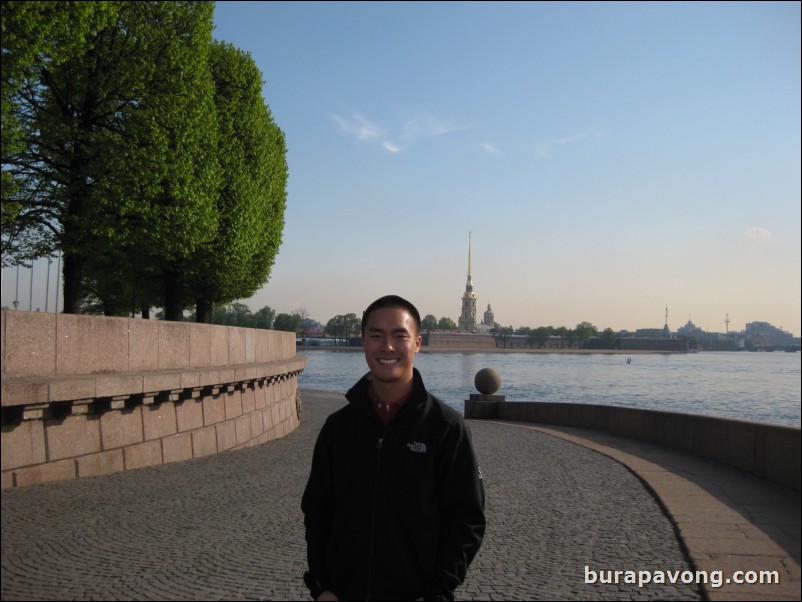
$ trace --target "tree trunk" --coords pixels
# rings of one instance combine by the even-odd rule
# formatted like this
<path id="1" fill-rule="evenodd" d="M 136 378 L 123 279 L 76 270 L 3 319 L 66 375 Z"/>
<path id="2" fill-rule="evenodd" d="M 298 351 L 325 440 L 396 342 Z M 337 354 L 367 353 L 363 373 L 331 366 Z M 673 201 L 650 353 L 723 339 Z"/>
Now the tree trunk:
<path id="1" fill-rule="evenodd" d="M 211 324 L 212 322 L 214 306 L 213 302 L 206 299 L 196 299 L 196 323 L 202 323 Z"/>
<path id="2" fill-rule="evenodd" d="M 68 314 L 80 314 L 81 288 L 82 269 L 84 258 L 80 256 L 70 253 L 65 253 L 63 270 L 64 286 L 63 313 Z"/>
<path id="3" fill-rule="evenodd" d="M 165 297 L 165 309 L 164 307 L 165 320 L 174 321 L 182 321 L 183 317 L 183 311 L 184 307 L 182 297 L 182 289 L 179 275 L 174 272 L 170 272 L 164 275 Z"/>

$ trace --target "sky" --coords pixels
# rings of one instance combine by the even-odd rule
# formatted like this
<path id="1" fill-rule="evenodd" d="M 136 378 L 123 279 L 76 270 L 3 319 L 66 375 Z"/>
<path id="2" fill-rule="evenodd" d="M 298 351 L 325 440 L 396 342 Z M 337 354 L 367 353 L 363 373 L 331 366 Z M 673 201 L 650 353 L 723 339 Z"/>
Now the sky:
<path id="1" fill-rule="evenodd" d="M 489 304 L 502 326 L 575 326 L 581 322 L 615 330 L 662 327 L 667 320 L 672 331 L 689 322 L 712 332 L 741 331 L 748 322 L 763 321 L 800 336 L 802 254 L 800 164 L 800 4 L 796 2 L 590 3 L 552 2 L 216 2 L 214 37 L 250 53 L 264 76 L 264 98 L 286 138 L 289 175 L 283 241 L 267 284 L 245 302 L 255 311 L 267 305 L 281 314 L 303 309 L 322 324 L 338 314 L 360 313 L 376 297 L 393 293 L 410 299 L 423 314 L 458 320 L 467 277 L 469 240 L 478 320 Z M 31 300 L 28 271 L 3 270 L 3 305 L 45 307 L 46 266 L 34 266 L 34 295 Z M 55 306 L 54 275 L 48 297 L 50 312 Z"/>

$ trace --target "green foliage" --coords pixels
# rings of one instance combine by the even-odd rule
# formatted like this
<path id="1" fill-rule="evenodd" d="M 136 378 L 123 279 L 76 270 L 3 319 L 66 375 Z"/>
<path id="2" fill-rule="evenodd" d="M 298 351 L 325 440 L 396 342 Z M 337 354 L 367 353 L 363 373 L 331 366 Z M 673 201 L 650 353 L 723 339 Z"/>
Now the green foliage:
<path id="1" fill-rule="evenodd" d="M 438 322 L 436 316 L 429 314 L 422 319 L 421 323 L 421 327 L 423 331 L 437 330 L 438 326 Z"/>
<path id="2" fill-rule="evenodd" d="M 442 317 L 438 322 L 438 330 L 457 330 L 458 328 L 457 324 L 449 317 Z"/>
<path id="3" fill-rule="evenodd" d="M 3 2 L 2 205 L 3 266 L 31 260 L 60 248 L 64 255 L 64 310 L 75 314 L 83 308 L 118 316 L 138 307 L 164 306 L 167 319 L 181 319 L 185 307 L 195 301 L 199 317 L 210 321 L 213 305 L 248 297 L 266 282 L 282 237 L 287 174 L 285 137 L 273 121 L 261 94 L 262 76 L 250 56 L 212 38 L 214 2 L 120 2 Z M 272 322 L 273 314 L 262 316 L 262 323 Z"/>
<path id="4" fill-rule="evenodd" d="M 207 2 L 109 2 L 116 10 L 90 22 L 74 44 L 66 44 L 75 52 L 59 53 L 59 61 L 42 59 L 48 50 L 30 49 L 18 56 L 35 56 L 31 63 L 14 70 L 24 75 L 9 97 L 17 117 L 15 135 L 21 146 L 3 154 L 3 168 L 13 175 L 15 185 L 3 190 L 4 242 L 22 230 L 36 233 L 51 246 L 58 246 L 64 252 L 65 312 L 78 312 L 83 272 L 99 284 L 98 294 L 128 285 L 152 295 L 154 288 L 142 282 L 170 275 L 170 262 L 186 255 L 211 238 L 216 227 L 216 194 L 220 178 L 216 158 L 216 119 L 212 98 L 213 85 L 206 57 L 211 40 L 213 3 Z M 81 10 L 78 3 L 63 3 L 66 11 Z M 168 316 L 179 312 L 168 306 Z"/>
<path id="5" fill-rule="evenodd" d="M 3 243 L 2 263 L 4 267 L 18 263 L 24 264 L 36 258 L 50 254 L 56 245 L 52 208 L 43 203 L 33 213 L 24 203 L 24 199 L 37 194 L 45 199 L 49 188 L 45 178 L 37 178 L 20 163 L 20 156 L 26 152 L 32 106 L 36 101 L 42 74 L 50 72 L 66 61 L 82 54 L 92 47 L 94 33 L 112 22 L 120 8 L 120 2 L 72 1 L 13 2 L 4 0 L 1 5 L 2 41 L 2 85 L 0 92 L 2 119 L 2 185 L 0 209 L 0 225 Z"/>
<path id="6" fill-rule="evenodd" d="M 268 306 L 266 306 L 253 313 L 247 305 L 240 303 L 233 303 L 216 307 L 215 306 L 211 322 L 213 324 L 263 329 L 272 329 L 275 311 Z M 187 318 L 188 321 L 197 321 L 195 314 L 190 314 Z"/>
<path id="7" fill-rule="evenodd" d="M 340 344 L 344 344 L 349 338 L 361 335 L 361 319 L 353 313 L 342 315 L 338 315 L 330 319 L 326 325 L 324 330 L 327 335 L 338 340 Z"/>
<path id="8" fill-rule="evenodd" d="M 598 329 L 591 323 L 583 321 L 575 327 L 574 333 L 580 347 L 592 337 L 597 335 Z"/>
<path id="9" fill-rule="evenodd" d="M 276 330 L 290 332 L 298 333 L 300 328 L 301 316 L 294 314 L 280 313 L 275 318 L 274 324 L 273 328 Z"/>
<path id="10" fill-rule="evenodd" d="M 281 240 L 286 194 L 287 171 L 284 135 L 273 120 L 261 96 L 262 75 L 249 55 L 225 43 L 213 42 L 210 49 L 210 64 L 215 83 L 214 101 L 216 106 L 219 146 L 217 155 L 223 174 L 222 184 L 217 197 L 217 213 L 219 217 L 215 238 L 208 244 L 197 248 L 181 270 L 199 307 L 205 304 L 226 302 L 238 298 L 247 298 L 266 282 Z"/>

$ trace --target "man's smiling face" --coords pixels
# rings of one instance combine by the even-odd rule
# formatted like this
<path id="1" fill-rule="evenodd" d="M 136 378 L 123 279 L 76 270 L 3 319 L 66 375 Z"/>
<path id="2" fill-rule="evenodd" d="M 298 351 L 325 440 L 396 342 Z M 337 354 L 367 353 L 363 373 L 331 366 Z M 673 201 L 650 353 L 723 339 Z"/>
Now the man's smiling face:
<path id="1" fill-rule="evenodd" d="M 366 360 L 374 379 L 388 384 L 412 382 L 414 356 L 420 350 L 421 340 L 415 321 L 409 311 L 401 307 L 390 307 L 374 310 L 369 316 L 365 328 L 363 346 Z"/>

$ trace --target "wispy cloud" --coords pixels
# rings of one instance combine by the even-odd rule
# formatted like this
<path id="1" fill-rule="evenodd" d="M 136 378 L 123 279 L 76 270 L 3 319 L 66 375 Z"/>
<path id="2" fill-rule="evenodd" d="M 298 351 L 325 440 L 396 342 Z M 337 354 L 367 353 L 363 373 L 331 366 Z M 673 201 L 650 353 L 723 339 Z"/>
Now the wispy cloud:
<path id="1" fill-rule="evenodd" d="M 500 151 L 496 145 L 492 143 L 488 142 L 482 142 L 484 143 L 479 143 L 479 147 L 485 152 L 492 155 L 496 155 L 500 154 Z"/>
<path id="2" fill-rule="evenodd" d="M 767 228 L 759 227 L 750 227 L 743 232 L 743 236 L 749 241 L 754 244 L 759 244 L 767 241 L 772 238 L 771 232 Z"/>
<path id="3" fill-rule="evenodd" d="M 359 114 L 355 114 L 349 120 L 337 115 L 332 115 L 339 125 L 342 132 L 354 137 L 360 141 L 370 141 L 380 137 L 383 132 L 382 128 Z"/>
<path id="4" fill-rule="evenodd" d="M 603 136 L 603 134 L 600 130 L 595 132 L 585 132 L 562 138 L 554 140 L 554 143 L 558 145 L 564 145 L 569 144 L 583 140 L 589 138 L 598 138 Z"/>
<path id="5" fill-rule="evenodd" d="M 592 132 L 583 132 L 568 136 L 552 140 L 548 142 L 537 145 L 534 150 L 535 156 L 539 158 L 547 158 L 553 154 L 555 147 L 573 144 L 591 138 L 599 138 L 604 137 L 603 131 L 594 131 Z"/>
<path id="6" fill-rule="evenodd" d="M 376 143 L 381 149 L 394 154 L 399 153 L 423 140 L 435 138 L 466 129 L 466 126 L 456 126 L 443 119 L 424 113 L 403 120 L 394 126 L 385 126 L 356 113 L 347 118 L 339 115 L 332 115 L 342 132 L 360 142 Z"/>

